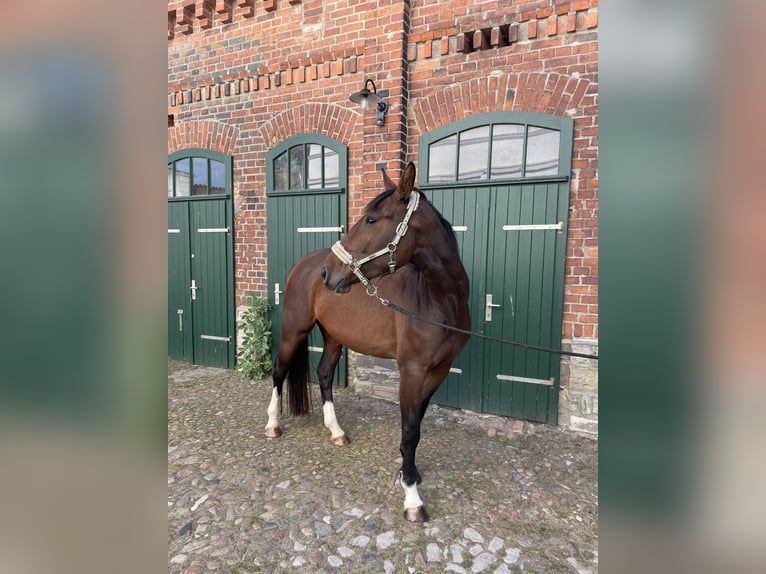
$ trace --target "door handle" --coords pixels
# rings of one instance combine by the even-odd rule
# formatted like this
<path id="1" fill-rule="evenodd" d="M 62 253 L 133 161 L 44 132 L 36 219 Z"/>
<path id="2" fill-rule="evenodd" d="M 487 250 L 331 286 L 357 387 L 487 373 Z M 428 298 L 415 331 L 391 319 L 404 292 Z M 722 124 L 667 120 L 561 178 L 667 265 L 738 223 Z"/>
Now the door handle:
<path id="1" fill-rule="evenodd" d="M 493 294 L 485 294 L 485 321 L 490 322 L 492 321 L 492 309 L 502 307 L 498 304 L 493 304 Z"/>
<path id="2" fill-rule="evenodd" d="M 274 302 L 275 306 L 280 304 L 280 294 L 284 292 L 279 290 L 280 286 L 280 284 L 279 283 L 275 283 L 274 288 Z"/>
<path id="3" fill-rule="evenodd" d="M 196 292 L 198 288 L 196 285 L 196 280 L 192 279 L 190 288 L 192 293 L 191 294 L 191 298 L 192 300 L 196 300 Z"/>
<path id="4" fill-rule="evenodd" d="M 183 309 L 178 309 L 177 311 L 179 322 L 179 332 L 183 332 L 183 313 L 184 313 Z"/>

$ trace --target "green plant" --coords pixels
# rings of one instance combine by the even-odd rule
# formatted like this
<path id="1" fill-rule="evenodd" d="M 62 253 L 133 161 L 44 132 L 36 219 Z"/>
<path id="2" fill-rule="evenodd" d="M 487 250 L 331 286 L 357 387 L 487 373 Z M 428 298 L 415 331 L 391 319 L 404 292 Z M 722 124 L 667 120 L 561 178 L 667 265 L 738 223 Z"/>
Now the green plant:
<path id="1" fill-rule="evenodd" d="M 261 379 L 271 373 L 271 321 L 268 316 L 270 306 L 264 298 L 256 295 L 251 295 L 245 298 L 245 303 L 249 308 L 240 316 L 243 334 L 238 351 L 238 377 L 243 380 Z"/>

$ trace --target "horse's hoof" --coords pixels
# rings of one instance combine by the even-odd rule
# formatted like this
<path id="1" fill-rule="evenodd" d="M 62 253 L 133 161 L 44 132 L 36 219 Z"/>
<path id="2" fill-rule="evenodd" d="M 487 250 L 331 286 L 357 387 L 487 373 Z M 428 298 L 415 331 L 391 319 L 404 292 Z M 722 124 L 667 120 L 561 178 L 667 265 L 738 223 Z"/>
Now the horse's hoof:
<path id="1" fill-rule="evenodd" d="M 280 437 L 282 433 L 279 427 L 269 427 L 264 430 L 264 435 L 269 438 L 275 438 Z"/>
<path id="2" fill-rule="evenodd" d="M 349 440 L 345 434 L 340 436 L 332 438 L 331 440 L 333 444 L 337 446 L 341 446 L 348 445 L 350 441 Z"/>
<path id="3" fill-rule="evenodd" d="M 404 513 L 405 519 L 411 522 L 426 522 L 429 518 L 424 506 L 419 506 L 421 507 L 405 508 Z"/>

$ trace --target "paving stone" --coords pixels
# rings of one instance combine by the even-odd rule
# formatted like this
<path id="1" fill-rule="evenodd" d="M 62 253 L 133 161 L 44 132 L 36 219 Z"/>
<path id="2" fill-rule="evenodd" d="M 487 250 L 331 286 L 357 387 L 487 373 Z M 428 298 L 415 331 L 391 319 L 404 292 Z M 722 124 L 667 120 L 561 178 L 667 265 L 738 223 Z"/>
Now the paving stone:
<path id="1" fill-rule="evenodd" d="M 451 556 L 453 562 L 458 563 L 463 563 L 463 547 L 457 544 L 451 544 L 450 547 Z"/>
<path id="2" fill-rule="evenodd" d="M 379 550 L 384 550 L 394 544 L 395 540 L 395 535 L 393 531 L 388 531 L 382 534 L 381 534 L 376 537 L 376 545 Z"/>
<path id="3" fill-rule="evenodd" d="M 493 555 L 487 552 L 478 555 L 474 560 L 471 567 L 471 571 L 475 573 L 481 572 L 483 571 L 496 562 L 497 558 Z"/>
<path id="4" fill-rule="evenodd" d="M 360 535 L 351 540 L 350 542 L 352 545 L 364 548 L 370 542 L 370 538 L 369 537 L 364 535 Z"/>
<path id="5" fill-rule="evenodd" d="M 505 563 L 510 564 L 515 564 L 518 560 L 520 556 L 520 550 L 516 548 L 510 548 L 506 550 L 505 556 L 503 559 Z"/>
<path id="6" fill-rule="evenodd" d="M 327 559 L 329 564 L 334 567 L 339 567 L 343 565 L 343 560 L 337 556 L 333 555 L 329 555 Z"/>
<path id="7" fill-rule="evenodd" d="M 488 550 L 493 553 L 495 553 L 502 548 L 504 544 L 504 540 L 498 537 L 493 537 L 488 546 Z"/>
<path id="8" fill-rule="evenodd" d="M 484 542 L 483 536 L 473 528 L 470 527 L 465 529 L 463 534 L 465 538 L 473 542 L 480 543 L 480 544 Z"/>
<path id="9" fill-rule="evenodd" d="M 441 552 L 438 544 L 434 543 L 428 543 L 426 550 L 426 558 L 427 562 L 441 562 Z"/>

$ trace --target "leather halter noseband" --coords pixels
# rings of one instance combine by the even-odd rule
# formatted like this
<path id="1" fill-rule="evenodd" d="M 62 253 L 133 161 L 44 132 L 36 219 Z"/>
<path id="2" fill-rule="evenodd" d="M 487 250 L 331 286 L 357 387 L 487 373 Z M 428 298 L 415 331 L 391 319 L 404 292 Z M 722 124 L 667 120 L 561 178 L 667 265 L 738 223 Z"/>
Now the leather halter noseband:
<path id="1" fill-rule="evenodd" d="M 361 266 L 366 263 L 388 253 L 389 255 L 389 271 L 392 275 L 396 270 L 396 263 L 394 260 L 394 254 L 400 241 L 408 231 L 408 224 L 413 214 L 417 209 L 420 201 L 420 195 L 417 190 L 413 190 L 410 195 L 406 214 L 401 222 L 397 225 L 394 238 L 387 246 L 361 259 L 357 260 L 345 249 L 340 240 L 335 243 L 331 249 L 341 262 L 349 267 L 354 274 L 365 287 L 378 291 L 375 287 L 370 285 L 370 280 L 365 276 L 361 270 Z"/>

